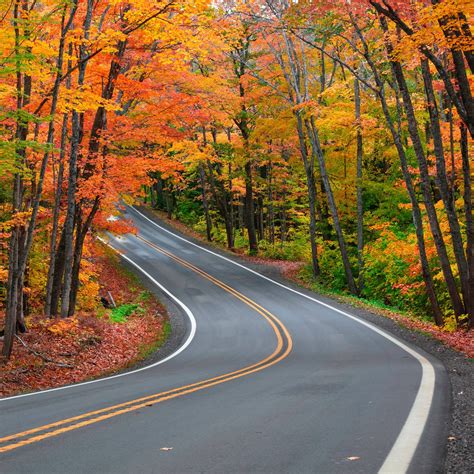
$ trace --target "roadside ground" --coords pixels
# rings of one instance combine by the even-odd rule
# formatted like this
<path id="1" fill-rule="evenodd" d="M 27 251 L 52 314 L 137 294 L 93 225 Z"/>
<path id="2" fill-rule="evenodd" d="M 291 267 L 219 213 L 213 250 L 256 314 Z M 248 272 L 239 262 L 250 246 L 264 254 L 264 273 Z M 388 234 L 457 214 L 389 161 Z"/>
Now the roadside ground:
<path id="1" fill-rule="evenodd" d="M 17 338 L 11 359 L 5 364 L 0 364 L 0 396 L 8 396 L 81 382 L 117 372 L 135 365 L 164 344 L 170 332 L 167 311 L 153 293 L 147 290 L 136 275 L 123 266 L 118 255 L 111 249 L 98 242 L 93 245 L 91 254 L 87 258 L 87 263 L 93 266 L 97 276 L 96 286 L 94 293 L 93 309 L 77 312 L 73 317 L 46 319 L 34 311 L 27 319 L 28 331 Z M 101 304 L 95 297 L 96 290 L 103 299 Z M 0 313 L 0 328 L 3 319 Z"/>

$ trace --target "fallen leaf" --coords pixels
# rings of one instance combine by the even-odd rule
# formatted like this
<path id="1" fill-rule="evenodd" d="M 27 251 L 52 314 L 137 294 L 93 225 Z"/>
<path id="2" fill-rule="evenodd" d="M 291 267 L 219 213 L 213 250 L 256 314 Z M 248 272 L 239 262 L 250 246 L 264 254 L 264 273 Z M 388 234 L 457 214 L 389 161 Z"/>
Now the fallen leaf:
<path id="1" fill-rule="evenodd" d="M 346 458 L 351 461 L 355 461 L 360 459 L 360 457 L 356 456 L 351 456 Z"/>

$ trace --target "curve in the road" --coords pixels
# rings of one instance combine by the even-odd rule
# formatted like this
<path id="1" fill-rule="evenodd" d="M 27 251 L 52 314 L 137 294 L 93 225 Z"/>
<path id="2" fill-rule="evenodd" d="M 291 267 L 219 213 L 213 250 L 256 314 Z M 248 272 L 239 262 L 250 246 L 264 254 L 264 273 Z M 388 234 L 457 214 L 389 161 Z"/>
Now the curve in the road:
<path id="1" fill-rule="evenodd" d="M 311 344 L 315 337 L 321 343 L 318 329 L 327 335 L 328 328 L 330 340 L 340 340 L 340 335 L 348 333 L 352 323 L 348 324 L 349 319 L 361 327 L 371 330 L 368 333 L 376 333 L 386 341 L 392 344 L 384 345 L 386 349 L 380 349 L 378 338 L 372 338 L 366 331 L 356 331 L 361 336 L 363 332 L 366 336 L 361 339 L 370 343 L 373 341 L 376 344 L 377 350 L 372 352 L 383 357 L 387 355 L 389 364 L 401 364 L 393 367 L 410 367 L 410 377 L 404 378 L 408 373 L 405 369 L 393 372 L 392 376 L 379 373 L 380 381 L 387 385 L 387 387 L 374 385 L 366 375 L 363 369 L 359 374 L 379 394 L 379 388 L 386 392 L 379 401 L 381 403 L 387 398 L 404 395 L 399 421 L 395 415 L 395 429 L 388 430 L 388 436 L 376 437 L 379 451 L 374 452 L 370 442 L 373 433 L 379 433 L 374 425 L 367 439 L 370 445 L 365 452 L 356 453 L 362 455 L 362 458 L 369 461 L 366 465 L 367 472 L 406 472 L 410 466 L 412 472 L 433 472 L 433 466 L 439 466 L 438 453 L 434 451 L 433 446 L 439 446 L 443 429 L 441 417 L 443 405 L 443 384 L 445 384 L 442 368 L 436 366 L 436 361 L 431 361 L 416 349 L 411 347 L 368 322 L 311 296 L 303 290 L 300 292 L 220 254 L 180 236 L 160 225 L 136 209 L 130 208 L 130 212 L 139 224 L 140 234 L 149 239 L 147 244 L 142 239 L 134 238 L 116 241 L 118 247 L 127 252 L 129 249 L 143 269 L 126 255 L 122 257 L 148 276 L 144 268 L 154 275 L 154 266 L 157 251 L 171 261 L 182 266 L 182 262 L 186 262 L 186 270 L 191 270 L 199 278 L 194 280 L 187 276 L 184 267 L 181 272 L 176 270 L 169 276 L 157 272 L 157 278 L 171 288 L 170 284 L 184 300 L 192 303 L 197 316 L 208 330 L 210 326 L 212 332 L 198 331 L 196 340 L 182 356 L 188 363 L 188 380 L 180 380 L 173 370 L 180 368 L 177 358 L 165 367 L 172 367 L 170 375 L 173 383 L 167 384 L 163 378 L 161 391 L 151 396 L 147 388 L 155 383 L 154 372 L 141 372 L 139 383 L 136 390 L 132 389 L 135 385 L 115 381 L 107 382 L 113 377 L 106 377 L 93 382 L 104 388 L 105 395 L 114 397 L 108 400 L 111 406 L 104 408 L 101 392 L 86 387 L 83 390 L 68 390 L 68 396 L 59 398 L 53 393 L 50 397 L 37 397 L 42 410 L 47 409 L 43 417 L 43 412 L 38 413 L 34 399 L 31 403 L 28 399 L 19 402 L 27 412 L 20 419 L 15 417 L 15 411 L 4 418 L 11 426 L 8 431 L 4 430 L 6 438 L 2 438 L 7 446 L 20 442 L 23 445 L 29 440 L 33 442 L 73 430 L 75 434 L 65 438 L 62 447 L 67 460 L 68 447 L 75 449 L 76 444 L 71 445 L 71 439 L 82 439 L 89 449 L 94 451 L 93 444 L 91 445 L 89 435 L 83 432 L 92 433 L 86 430 L 76 430 L 80 427 L 95 423 L 94 426 L 109 426 L 109 423 L 99 424 L 98 422 L 116 416 L 114 426 L 121 426 L 125 433 L 129 427 L 124 419 L 128 417 L 120 417 L 119 415 L 227 381 L 224 375 L 208 378 L 220 373 L 227 373 L 234 378 L 241 377 L 248 373 L 240 373 L 239 365 L 234 363 L 240 359 L 234 355 L 225 361 L 232 361 L 229 367 L 228 364 L 221 364 L 221 358 L 216 359 L 220 370 L 216 372 L 201 369 L 201 375 L 193 376 L 196 367 L 202 367 L 195 363 L 196 360 L 208 361 L 207 348 L 212 344 L 215 333 L 212 318 L 209 317 L 217 307 L 212 300 L 212 295 L 227 301 L 227 313 L 223 313 L 228 316 L 230 307 L 234 309 L 232 301 L 236 295 L 226 290 L 228 297 L 222 296 L 227 282 L 232 288 L 241 290 L 238 306 L 249 296 L 277 314 L 291 331 L 295 340 L 294 356 L 285 360 L 285 363 L 278 365 L 278 369 L 266 371 L 267 377 L 248 377 L 248 382 L 243 381 L 238 386 L 229 388 L 225 383 L 221 388 L 207 392 L 207 396 L 201 402 L 205 405 L 196 411 L 192 401 L 196 397 L 182 397 L 180 405 L 187 415 L 175 418 L 174 411 L 159 410 L 160 417 L 168 421 L 166 436 L 176 436 L 180 429 L 175 429 L 175 420 L 191 439 L 188 452 L 194 453 L 184 459 L 182 455 L 171 462 L 171 459 L 160 459 L 164 466 L 174 469 L 179 466 L 178 472 L 186 470 L 181 468 L 248 465 L 250 469 L 257 466 L 274 466 L 273 472 L 287 472 L 285 468 L 291 458 L 297 463 L 299 470 L 294 472 L 305 472 L 316 465 L 312 452 L 314 442 L 308 440 L 319 440 L 324 446 L 321 449 L 322 463 L 316 463 L 319 466 L 326 466 L 325 472 L 330 472 L 328 466 L 334 469 L 334 459 L 340 459 L 343 445 L 347 451 L 358 439 L 357 423 L 363 420 L 373 424 L 373 413 L 365 410 L 363 418 L 357 415 L 351 419 L 352 432 L 349 437 L 339 427 L 344 426 L 344 413 L 351 408 L 365 406 L 367 396 L 372 396 L 362 388 L 359 393 L 359 385 L 354 383 L 354 374 L 349 370 L 350 366 L 342 374 L 359 397 L 357 403 L 353 403 L 353 391 L 346 402 L 340 398 L 337 404 L 341 411 L 336 414 L 333 412 L 329 419 L 309 420 L 299 415 L 298 421 L 293 420 L 293 411 L 285 411 L 285 407 L 282 407 L 281 390 L 286 390 L 284 393 L 291 394 L 293 403 L 298 403 L 300 408 L 305 407 L 311 411 L 313 408 L 307 402 L 307 392 L 298 391 L 299 396 L 296 397 L 295 389 L 300 386 L 301 377 L 309 376 L 308 386 L 319 388 L 318 373 L 325 374 L 332 366 L 326 367 L 328 361 L 339 364 L 341 358 L 331 352 L 332 356 L 328 358 L 324 350 L 314 350 Z M 199 422 L 203 423 L 203 416 L 209 418 L 204 408 L 211 403 L 213 416 L 216 407 L 228 408 L 219 415 L 217 426 L 224 430 L 237 420 L 242 426 L 239 425 L 239 430 L 229 432 L 229 439 L 247 446 L 247 450 L 252 450 L 245 458 L 237 457 L 232 449 L 226 454 L 232 458 L 232 465 L 223 461 L 223 458 L 208 452 L 216 441 L 211 430 L 208 437 L 202 437 L 202 430 L 186 429 L 200 426 Z M 273 434 L 279 431 L 278 423 L 275 420 L 286 419 L 291 415 L 291 421 L 297 422 L 301 431 L 300 442 L 295 443 L 290 431 L 287 435 L 280 433 L 280 437 L 272 438 L 274 442 L 271 446 L 265 444 L 267 439 L 256 439 L 254 444 L 245 444 L 242 440 L 248 440 L 248 429 L 257 429 L 254 420 L 258 420 L 259 423 L 272 423 Z M 19 450 L 14 456 L 21 456 L 22 466 L 27 466 L 27 470 L 36 465 L 34 453 L 52 448 L 49 443 L 36 443 L 30 450 Z M 234 409 L 236 406 L 233 403 L 229 412 L 228 398 L 219 396 L 221 389 L 232 396 L 230 398 L 236 402 L 239 407 L 244 404 L 248 414 L 235 419 Z M 269 344 L 273 343 L 275 335 L 263 318 L 253 318 L 252 324 L 258 321 L 258 328 L 266 328 L 265 339 Z M 240 366 L 249 366 L 254 360 L 266 360 L 268 352 L 259 347 L 257 357 L 251 359 L 246 352 L 242 353 L 244 361 Z M 197 451 L 193 451 L 196 438 L 208 443 L 200 447 L 199 453 L 206 452 L 200 463 L 196 464 Z M 307 304 L 308 300 L 326 308 L 327 312 L 311 311 L 311 316 L 307 313 L 312 305 Z M 97 450 L 96 458 L 92 455 L 88 459 L 89 464 L 95 466 L 98 461 L 103 465 L 102 452 Z M 403 377 L 406 392 L 402 392 L 394 384 L 393 376 Z M 383 414 L 390 413 L 393 407 L 398 408 L 398 402 L 384 404 L 388 408 L 388 412 L 379 413 L 381 420 L 389 421 Z M 243 401 L 252 400 L 253 403 L 262 395 L 263 383 L 265 387 L 265 403 L 250 404 Z M 155 427 L 152 424 L 149 430 L 143 433 L 144 438 L 140 443 L 148 442 L 150 435 L 155 433 Z M 355 353 L 351 345 L 352 338 L 345 339 L 350 348 L 343 354 L 350 355 Z M 139 459 L 144 456 L 154 464 L 156 456 L 142 452 Z M 442 390 L 439 396 L 437 391 L 434 398 L 435 367 L 436 366 L 436 386 Z M 298 317 L 296 320 L 289 305 L 298 307 Z M 329 316 L 334 311 L 345 318 L 335 318 L 333 322 Z M 251 412 L 254 417 L 243 425 L 241 422 Z M 207 268 L 213 274 L 206 278 L 201 268 Z M 305 368 L 304 361 L 312 361 L 309 373 Z M 84 408 L 79 409 L 68 406 L 74 401 Z M 220 278 L 222 285 L 214 285 L 212 278 Z M 235 330 L 236 325 L 229 325 L 229 318 L 225 319 L 227 327 Z M 328 406 L 334 406 L 324 397 L 320 400 Z M 139 369 L 140 372 L 157 365 L 156 363 Z M 262 370 L 262 362 L 256 363 L 255 370 Z M 371 351 L 361 351 L 363 362 L 365 355 L 370 355 Z M 101 427 L 93 431 L 94 435 L 103 433 Z M 246 306 L 251 309 L 250 316 L 259 306 Z M 309 329 L 310 322 L 312 325 L 309 338 L 304 335 Z M 241 268 L 233 271 L 227 263 Z M 261 284 L 251 279 L 255 276 L 261 279 Z M 302 370 L 295 366 L 296 362 L 302 362 Z M 294 452 L 298 452 L 303 457 L 295 459 Z M 189 424 L 189 420 L 197 417 L 196 423 Z M 320 363 L 315 372 L 312 363 Z M 72 389 L 88 383 L 68 386 Z M 262 453 L 272 452 L 271 456 L 266 458 Z M 84 391 L 90 396 L 83 402 Z M 19 434 L 28 432 L 30 434 L 18 438 Z M 401 356 L 398 353 L 400 348 L 406 354 Z M 332 425 L 332 416 L 339 424 Z M 378 442 L 379 439 L 388 439 L 390 442 Z M 336 369 L 335 376 L 341 376 L 341 372 Z M 135 372 L 120 374 L 120 378 Z M 248 333 L 253 339 L 257 332 Z M 51 462 L 46 460 L 44 464 L 50 467 Z M 37 425 L 33 432 L 28 427 Z M 36 395 L 48 393 L 49 391 L 38 392 Z M 331 437 L 326 442 L 326 435 L 329 433 Z M 226 262 L 216 262 L 215 257 Z M 202 295 L 194 300 L 192 295 Z M 254 275 L 242 275 L 243 271 Z M 78 465 L 85 466 L 84 459 Z M 49 407 L 56 409 L 50 414 Z M 289 291 L 294 295 L 291 296 L 283 290 Z M 233 338 L 233 333 L 224 337 Z M 55 416 L 62 411 L 61 418 Z M 328 457 L 330 451 L 335 457 Z M 436 455 L 436 462 L 430 460 Z M 269 393 L 273 398 L 268 402 Z M 192 245 L 197 251 L 188 248 Z M 59 401 L 60 411 L 56 410 Z M 239 339 L 241 345 L 245 339 Z M 307 360 L 307 354 L 313 358 Z M 314 413 L 325 414 L 317 410 Z M 323 341 L 323 348 L 328 345 Z M 135 382 L 133 375 L 129 378 Z M 119 464 L 123 467 L 130 464 Z M 433 416 L 429 412 L 433 408 Z M 208 464 L 213 460 L 216 464 Z M 253 345 L 250 349 L 254 354 Z M 173 407 L 172 403 L 165 405 Z M 335 431 L 328 431 L 328 427 Z M 279 357 L 282 353 L 280 352 L 276 356 Z M 9 433 L 18 433 L 10 436 Z M 276 287 L 283 289 L 281 292 Z M 120 391 L 115 391 L 116 386 Z M 413 376 L 415 369 L 416 377 Z M 206 256 L 202 252 L 206 252 Z"/>
<path id="2" fill-rule="evenodd" d="M 224 374 L 177 388 L 86 413 L 34 428 L 0 438 L 0 453 L 6 452 L 87 426 L 145 407 L 152 406 L 158 403 L 185 395 L 236 379 L 263 370 L 276 364 L 288 356 L 292 348 L 292 339 L 287 329 L 276 316 L 246 296 L 199 268 L 141 237 L 137 237 L 142 241 L 155 250 L 163 254 L 210 281 L 246 304 L 263 317 L 274 331 L 277 342 L 276 348 L 269 356 L 258 362 L 229 373 Z M 163 287 L 146 272 L 128 257 L 121 255 L 128 261 L 137 267 L 154 282 Z M 184 345 L 180 350 L 184 350 Z"/>
<path id="3" fill-rule="evenodd" d="M 128 262 L 142 273 L 166 295 L 180 307 L 184 312 L 189 320 L 190 326 L 188 337 L 177 349 L 167 356 L 153 363 L 137 369 L 131 370 L 121 373 L 74 384 L 17 395 L 8 397 L 0 398 L 0 403 L 15 399 L 40 395 L 52 392 L 98 383 L 103 381 L 126 376 L 150 369 L 166 362 L 177 356 L 187 348 L 193 340 L 196 332 L 197 323 L 192 311 L 177 297 L 154 278 L 145 270 L 128 256 L 121 254 L 121 257 Z M 115 251 L 117 250 L 100 237 L 99 238 L 102 242 L 110 247 Z"/>
<path id="4" fill-rule="evenodd" d="M 428 359 L 399 340 L 375 326 L 344 311 L 285 285 L 226 257 L 199 245 L 175 233 L 160 225 L 132 206 L 126 206 L 156 227 L 172 236 L 241 268 L 276 285 L 337 312 L 342 315 L 351 319 L 379 334 L 402 349 L 419 362 L 422 368 L 422 377 L 417 394 L 411 409 L 401 431 L 388 455 L 379 471 L 381 473 L 405 472 L 408 468 L 423 434 L 429 415 L 433 400 L 436 379 L 435 370 L 432 364 Z"/>

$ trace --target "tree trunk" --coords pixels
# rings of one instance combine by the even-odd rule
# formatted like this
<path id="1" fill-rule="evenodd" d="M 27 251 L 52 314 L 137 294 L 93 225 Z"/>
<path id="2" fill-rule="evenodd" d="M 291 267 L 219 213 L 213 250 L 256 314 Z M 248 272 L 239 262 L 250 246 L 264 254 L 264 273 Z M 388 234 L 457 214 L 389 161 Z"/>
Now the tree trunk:
<path id="1" fill-rule="evenodd" d="M 64 228 L 63 228 L 57 250 L 56 258 L 54 268 L 52 287 L 51 292 L 50 315 L 53 317 L 58 316 L 62 285 L 64 273 L 65 261 L 65 232 Z"/>
<path id="2" fill-rule="evenodd" d="M 230 215 L 229 208 L 227 203 L 226 192 L 224 186 L 219 179 L 217 183 L 214 175 L 214 170 L 211 163 L 208 159 L 207 163 L 209 172 L 209 182 L 211 187 L 211 191 L 214 198 L 215 204 L 224 221 L 225 229 L 226 231 L 227 245 L 230 250 L 234 247 L 233 220 Z"/>
<path id="3" fill-rule="evenodd" d="M 363 143 L 361 125 L 361 109 L 360 88 L 358 79 L 354 79 L 354 86 L 355 108 L 355 116 L 357 129 L 356 136 L 357 143 L 356 160 L 356 189 L 357 211 L 357 240 L 358 262 L 358 284 L 359 292 L 361 292 L 363 287 L 363 277 L 364 269 L 363 250 L 364 246 L 363 231 L 363 189 L 362 185 L 363 159 Z"/>
<path id="4" fill-rule="evenodd" d="M 310 242 L 312 258 L 312 266 L 313 274 L 315 278 L 319 277 L 320 271 L 316 238 L 316 192 L 314 174 L 314 160 L 309 158 L 305 138 L 303 120 L 300 113 L 296 113 L 298 138 L 299 138 L 299 147 L 305 170 L 309 202 L 310 224 Z"/>
<path id="5" fill-rule="evenodd" d="M 319 139 L 318 133 L 314 121 L 314 117 L 311 117 L 309 120 L 305 120 L 305 125 L 310 139 L 312 151 L 318 162 L 321 176 L 328 199 L 329 207 L 333 221 L 333 223 L 338 239 L 339 247 L 346 277 L 349 290 L 352 294 L 357 295 L 358 291 L 353 275 L 350 263 L 345 240 L 342 229 L 336 204 L 327 172 L 326 165 Z"/>
<path id="6" fill-rule="evenodd" d="M 9 358 L 11 354 L 16 330 L 17 314 L 18 286 L 19 265 L 18 264 L 18 250 L 20 226 L 17 224 L 12 228 L 9 246 L 9 266 L 8 271 L 6 311 L 4 334 L 4 339 L 2 353 L 4 357 Z M 21 182 L 20 174 L 16 173 L 14 178 L 13 197 L 12 203 L 13 212 L 17 211 L 20 203 L 20 190 Z"/>
<path id="7" fill-rule="evenodd" d="M 206 187 L 206 180 L 204 168 L 201 162 L 199 168 L 201 187 L 201 193 L 203 208 L 205 216 L 206 226 L 206 233 L 208 242 L 212 241 L 212 235 L 211 233 L 212 229 L 212 225 L 209 212 L 209 207 L 207 198 Z"/>
<path id="8" fill-rule="evenodd" d="M 245 187 L 246 191 L 245 198 L 245 216 L 249 242 L 249 249 L 251 254 L 256 254 L 258 251 L 258 247 L 256 235 L 255 222 L 255 210 L 253 196 L 253 187 L 252 166 L 251 161 L 247 161 L 245 165 Z"/>
<path id="9" fill-rule="evenodd" d="M 354 18 L 351 15 L 351 20 L 357 34 L 362 42 L 364 50 L 364 56 L 373 74 L 378 90 L 378 97 L 380 101 L 385 119 L 393 139 L 398 154 L 403 175 L 411 204 L 412 208 L 412 216 L 417 240 L 417 244 L 422 270 L 422 275 L 426 291 L 436 325 L 443 325 L 443 317 L 436 294 L 433 280 L 427 256 L 425 242 L 422 215 L 412 180 L 409 172 L 408 165 L 401 134 L 396 129 L 386 99 L 384 89 L 384 83 L 380 76 L 376 66 L 371 57 L 366 40 L 363 35 Z M 397 110 L 401 113 L 401 109 L 398 104 L 398 94 L 397 96 Z"/>
<path id="10" fill-rule="evenodd" d="M 157 199 L 155 193 L 155 188 L 154 183 L 151 183 L 149 187 L 150 203 L 150 204 L 152 208 L 156 208 L 157 204 Z"/>
<path id="11" fill-rule="evenodd" d="M 165 206 L 165 201 L 163 189 L 163 182 L 162 178 L 158 178 L 157 183 L 156 181 L 155 185 L 157 196 L 157 208 L 163 210 L 164 210 Z"/>
<path id="12" fill-rule="evenodd" d="M 434 144 L 434 152 L 436 160 L 437 178 L 436 180 L 449 223 L 451 239 L 460 279 L 461 283 L 461 287 L 465 308 L 469 308 L 469 282 L 468 267 L 466 257 L 464 253 L 463 243 L 459 221 L 450 191 L 446 170 L 445 158 L 441 133 L 439 113 L 434 92 L 431 75 L 428 63 L 426 59 L 422 61 L 422 70 L 430 120 L 430 126 Z"/>
<path id="13" fill-rule="evenodd" d="M 69 299 L 71 288 L 71 284 L 73 260 L 74 236 L 74 222 L 76 211 L 77 164 L 80 132 L 79 130 L 80 124 L 78 112 L 72 110 L 72 133 L 71 146 L 69 160 L 69 168 L 66 217 L 64 224 L 64 280 L 62 290 L 62 294 L 60 314 L 61 317 L 67 317 L 69 305 Z"/>
<path id="14" fill-rule="evenodd" d="M 258 236 L 259 240 L 263 240 L 265 238 L 264 219 L 264 211 L 263 200 L 262 196 L 259 196 L 257 200 L 258 208 Z"/>
<path id="15" fill-rule="evenodd" d="M 274 244 L 275 238 L 275 224 L 273 196 L 273 184 L 272 180 L 273 176 L 272 177 L 273 171 L 272 162 L 273 161 L 269 160 L 268 167 L 267 185 L 268 191 L 268 200 L 267 219 L 268 235 L 268 239 L 271 244 Z"/>
<path id="16" fill-rule="evenodd" d="M 18 313 L 18 300 L 22 298 L 22 289 L 20 283 L 22 279 L 22 266 L 23 250 L 20 244 L 21 233 L 24 232 L 24 225 L 15 223 L 11 231 L 9 246 L 9 261 L 7 287 L 7 296 L 5 318 L 4 339 L 2 353 L 7 359 L 11 356 L 16 331 L 17 319 L 22 316 Z M 16 0 L 13 7 L 13 22 L 15 34 L 16 78 L 16 109 L 18 113 L 30 102 L 31 86 L 31 77 L 22 72 L 20 59 L 22 36 L 19 28 L 23 25 L 23 38 L 29 39 L 29 28 L 27 20 L 23 23 L 22 15 L 20 11 L 20 1 Z M 26 148 L 18 144 L 25 142 L 28 132 L 28 121 L 18 117 L 16 123 L 15 137 L 16 143 L 16 156 L 15 163 L 20 170 L 26 165 Z M 13 178 L 12 211 L 13 218 L 22 211 L 23 193 L 23 180 L 21 172 L 15 172 Z M 28 2 L 24 2 L 21 6 L 23 10 L 29 10 Z"/>
<path id="17" fill-rule="evenodd" d="M 469 281 L 469 295 L 467 311 L 469 318 L 469 328 L 474 328 L 474 234 L 473 211 L 473 201 L 472 186 L 473 178 L 471 168 L 471 163 L 469 159 L 468 136 L 466 127 L 461 124 L 461 151 L 464 182 L 464 205 L 466 218 L 467 252 L 466 250 L 467 257 Z"/>
<path id="18" fill-rule="evenodd" d="M 455 314 L 460 317 L 464 312 L 464 307 L 457 289 L 439 222 L 431 193 L 430 181 L 427 162 L 419 135 L 416 118 L 410 96 L 401 65 L 398 61 L 391 60 L 392 69 L 399 88 L 401 93 L 408 124 L 408 129 L 418 163 L 420 172 L 421 185 L 427 214 L 431 230 L 438 254 L 443 272 L 444 277 L 452 303 Z M 392 57 L 392 51 L 391 47 L 387 42 L 387 51 L 390 57 Z"/>
<path id="19" fill-rule="evenodd" d="M 77 297 L 80 281 L 79 277 L 80 271 L 80 267 L 82 258 L 84 242 L 88 232 L 91 227 L 94 218 L 100 206 L 100 200 L 97 196 L 85 221 L 82 220 L 82 213 L 79 213 L 76 218 L 76 240 L 74 248 L 74 256 L 71 283 L 71 290 L 69 299 L 68 316 L 72 316 L 75 312 Z"/>
<path id="20" fill-rule="evenodd" d="M 54 274 L 54 270 L 56 265 L 57 247 L 57 237 L 59 224 L 59 220 L 63 181 L 64 175 L 64 164 L 66 147 L 66 143 L 68 127 L 68 115 L 66 112 L 63 116 L 59 161 L 59 166 L 56 187 L 55 199 L 53 211 L 53 224 L 51 232 L 49 266 L 46 287 L 45 305 L 44 312 L 46 316 L 51 317 L 51 304 L 53 284 Z"/>
<path id="21" fill-rule="evenodd" d="M 166 189 L 164 193 L 165 197 L 166 208 L 167 216 L 168 219 L 172 219 L 173 212 L 174 208 L 174 201 L 173 197 L 172 192 L 170 189 Z"/>
<path id="22" fill-rule="evenodd" d="M 78 168 L 77 164 L 80 144 L 83 136 L 83 120 L 77 111 L 73 109 L 71 124 L 72 132 L 69 161 L 69 170 L 66 217 L 64 225 L 64 277 L 61 295 L 61 300 L 60 317 L 67 317 L 69 308 L 69 301 L 71 289 L 74 241 L 74 221 L 76 213 L 76 192 L 78 173 Z M 79 55 L 80 65 L 78 71 L 77 85 L 80 90 L 84 82 L 87 63 L 85 60 L 87 54 L 85 45 L 81 45 L 79 49 Z M 92 15 L 94 3 L 93 0 L 87 0 L 87 9 L 83 24 L 84 39 L 88 40 L 90 28 L 92 21 Z"/>

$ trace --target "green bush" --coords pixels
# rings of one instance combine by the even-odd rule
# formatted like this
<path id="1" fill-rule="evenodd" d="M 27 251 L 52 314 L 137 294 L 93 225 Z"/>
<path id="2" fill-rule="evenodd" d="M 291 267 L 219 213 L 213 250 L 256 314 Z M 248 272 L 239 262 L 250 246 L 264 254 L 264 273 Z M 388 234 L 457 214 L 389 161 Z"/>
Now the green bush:
<path id="1" fill-rule="evenodd" d="M 347 291 L 347 281 L 339 249 L 338 247 L 330 248 L 332 247 L 325 246 L 320 254 L 319 260 L 321 272 L 320 279 L 321 284 L 330 289 L 338 292 Z"/>

